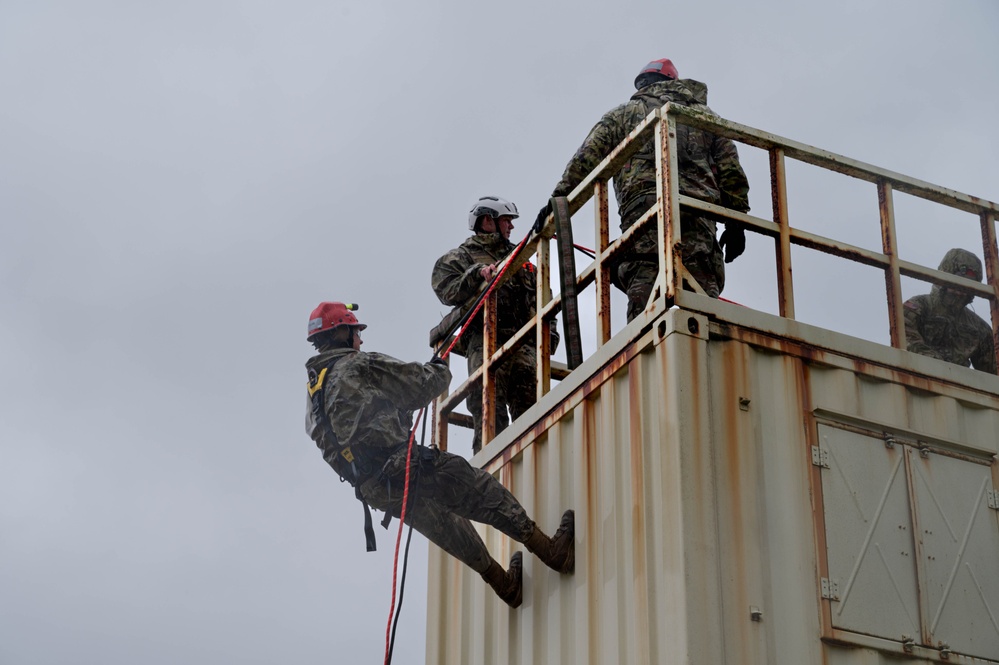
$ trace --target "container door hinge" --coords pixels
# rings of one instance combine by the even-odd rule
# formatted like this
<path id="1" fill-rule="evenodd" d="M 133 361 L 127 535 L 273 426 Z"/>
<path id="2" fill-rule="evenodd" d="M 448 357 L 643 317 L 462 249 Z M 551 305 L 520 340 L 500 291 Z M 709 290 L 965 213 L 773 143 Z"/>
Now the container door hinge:
<path id="1" fill-rule="evenodd" d="M 824 577 L 821 580 L 821 586 L 822 598 L 834 601 L 840 601 L 838 581 L 832 580 Z"/>
<path id="2" fill-rule="evenodd" d="M 988 505 L 990 509 L 999 510 L 999 490 L 988 490 L 987 495 Z"/>
<path id="3" fill-rule="evenodd" d="M 830 468 L 829 461 L 829 455 L 828 451 L 822 449 L 818 446 L 812 446 L 811 449 L 812 465 L 824 468 Z"/>

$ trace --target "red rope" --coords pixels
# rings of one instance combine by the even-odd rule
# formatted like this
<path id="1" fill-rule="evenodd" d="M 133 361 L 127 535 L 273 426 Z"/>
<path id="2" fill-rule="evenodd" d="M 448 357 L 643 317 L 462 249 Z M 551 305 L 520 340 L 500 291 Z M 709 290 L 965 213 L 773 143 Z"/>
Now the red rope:
<path id="1" fill-rule="evenodd" d="M 441 356 L 442 359 L 447 357 L 455 345 L 475 318 L 478 312 L 483 306 L 493 291 L 494 291 L 502 276 L 510 266 L 512 258 L 517 254 L 526 242 L 530 234 L 529 233 L 515 248 L 499 273 L 493 280 L 490 286 L 484 295 L 479 301 L 472 313 L 446 350 Z"/>
<path id="2" fill-rule="evenodd" d="M 396 541 L 393 566 L 391 604 L 386 633 L 386 647 L 384 663 L 389 664 L 391 628 L 395 611 L 398 562 L 401 539 L 404 527 L 410 486 L 410 468 L 414 437 L 419 422 L 425 411 L 425 406 L 417 415 L 408 441 L 403 499 L 399 520 L 399 528 Z"/>
<path id="3" fill-rule="evenodd" d="M 384 665 L 389 665 L 391 634 L 391 628 L 395 611 L 398 562 L 402 533 L 405 525 L 405 519 L 410 487 L 410 479 L 411 459 L 416 429 L 425 411 L 426 406 L 418 412 L 408 440 L 403 499 L 395 548 L 393 567 L 391 604 L 386 631 L 386 645 Z M 498 274 L 493 280 L 483 297 L 479 301 L 473 312 L 447 349 L 441 356 L 442 359 L 447 357 L 458 340 L 462 336 L 509 267 L 512 259 L 520 250 L 530 236 L 529 233 L 514 249 Z"/>

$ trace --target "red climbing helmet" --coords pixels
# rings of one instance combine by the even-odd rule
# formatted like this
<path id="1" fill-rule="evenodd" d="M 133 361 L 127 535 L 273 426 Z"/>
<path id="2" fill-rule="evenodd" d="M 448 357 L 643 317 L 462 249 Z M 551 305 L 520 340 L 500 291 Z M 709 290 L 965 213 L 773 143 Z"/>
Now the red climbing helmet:
<path id="1" fill-rule="evenodd" d="M 367 326 L 358 322 L 353 312 L 358 309 L 358 304 L 335 302 L 322 302 L 318 307 L 314 309 L 309 318 L 307 340 L 311 340 L 316 334 L 334 329 L 340 326 L 352 326 L 363 331 Z"/>
<path id="2" fill-rule="evenodd" d="M 664 58 L 650 62 L 640 71 L 635 80 L 635 85 L 636 89 L 640 88 L 639 83 L 644 74 L 658 74 L 673 79 L 679 78 L 678 72 L 670 59 Z"/>

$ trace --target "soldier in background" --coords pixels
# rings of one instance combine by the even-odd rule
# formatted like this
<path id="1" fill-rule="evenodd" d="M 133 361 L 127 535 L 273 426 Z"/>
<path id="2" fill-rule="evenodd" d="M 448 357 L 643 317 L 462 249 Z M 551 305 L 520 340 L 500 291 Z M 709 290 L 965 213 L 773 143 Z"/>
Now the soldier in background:
<path id="1" fill-rule="evenodd" d="M 967 367 L 972 365 L 976 369 L 996 375 L 997 369 L 992 330 L 990 325 L 968 307 L 974 296 L 935 284 L 929 295 L 915 296 L 904 303 L 905 332 L 908 351 L 917 353 Z M 980 282 L 983 278 L 982 262 L 973 253 L 956 247 L 946 253 L 939 266 L 939 270 Z"/>
<path id="2" fill-rule="evenodd" d="M 509 238 L 519 213 L 514 203 L 498 197 L 487 196 L 475 201 L 468 215 L 468 226 L 475 234 L 437 260 L 432 273 L 432 288 L 443 304 L 453 306 L 463 305 L 478 294 L 502 267 L 502 261 L 516 248 Z M 495 430 L 498 434 L 509 425 L 508 408 L 512 419 L 516 419 L 536 402 L 536 361 L 532 335 L 499 364 L 494 373 L 496 391 Z M 528 262 L 520 266 L 511 266 L 512 276 L 497 292 L 497 347 L 501 345 L 534 317 L 537 285 L 534 265 Z M 483 317 L 479 312 L 459 341 L 459 352 L 466 356 L 469 375 L 478 369 L 483 362 Z M 480 384 L 469 392 L 466 404 L 474 420 L 473 452 L 477 453 L 482 447 L 482 390 Z M 552 353 L 558 341 L 558 334 L 552 326 Z"/>
<path id="3" fill-rule="evenodd" d="M 404 362 L 383 354 L 360 351 L 362 330 L 366 328 L 343 302 L 323 302 L 310 315 L 307 338 L 319 353 L 307 361 L 309 406 L 306 416 L 306 430 L 322 452 L 325 460 L 343 480 L 351 484 L 365 509 L 369 551 L 374 548 L 368 505 L 399 518 L 403 500 L 408 443 L 414 413 L 447 388 L 451 377 L 446 364 L 436 356 L 431 363 Z M 469 519 L 489 525 L 521 543 L 549 567 L 563 574 L 574 571 L 574 511 L 566 510 L 554 538 L 544 534 L 513 495 L 490 474 L 469 464 L 464 458 L 438 449 L 418 446 L 412 451 L 410 493 L 405 521 L 431 541 L 478 573 L 511 608 L 522 604 L 522 553 L 513 554 L 508 571 L 493 559 Z"/>
<path id="4" fill-rule="evenodd" d="M 607 112 L 593 128 L 567 166 L 551 196 L 566 196 L 635 128 L 654 110 L 669 102 L 712 114 L 706 103 L 707 86 L 693 79 L 679 79 L 677 70 L 669 59 L 659 59 L 646 65 L 635 79 L 636 92 L 629 101 Z M 749 211 L 748 195 L 749 185 L 732 141 L 677 123 L 677 155 L 680 193 L 742 212 Z M 733 222 L 728 222 L 720 240 L 716 239 L 716 221 L 702 213 L 684 211 L 681 216 L 682 234 L 681 252 L 683 264 L 709 296 L 718 297 L 724 286 L 724 266 L 742 254 L 745 248 L 745 229 Z M 651 137 L 613 178 L 622 232 L 629 228 L 657 201 L 655 142 Z M 614 283 L 628 295 L 628 321 L 632 320 L 645 308 L 659 272 L 656 222 L 651 222 L 632 248 L 620 261 Z M 536 231 L 551 211 L 550 205 L 542 209 L 535 224 Z"/>

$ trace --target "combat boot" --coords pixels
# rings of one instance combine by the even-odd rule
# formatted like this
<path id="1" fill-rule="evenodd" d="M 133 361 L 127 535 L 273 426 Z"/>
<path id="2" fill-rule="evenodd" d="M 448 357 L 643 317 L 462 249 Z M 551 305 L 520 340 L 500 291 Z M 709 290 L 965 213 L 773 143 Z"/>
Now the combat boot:
<path id="1" fill-rule="evenodd" d="M 570 509 L 563 514 L 560 524 L 554 536 L 550 538 L 541 531 L 536 525 L 532 534 L 524 543 L 526 548 L 541 559 L 547 566 L 561 573 L 572 573 L 574 569 L 574 511 Z"/>
<path id="2" fill-rule="evenodd" d="M 488 569 L 480 575 L 493 589 L 498 596 L 512 608 L 518 608 L 522 602 L 522 553 L 518 551 L 511 556 L 509 569 L 505 571 L 497 561 L 493 560 Z"/>

